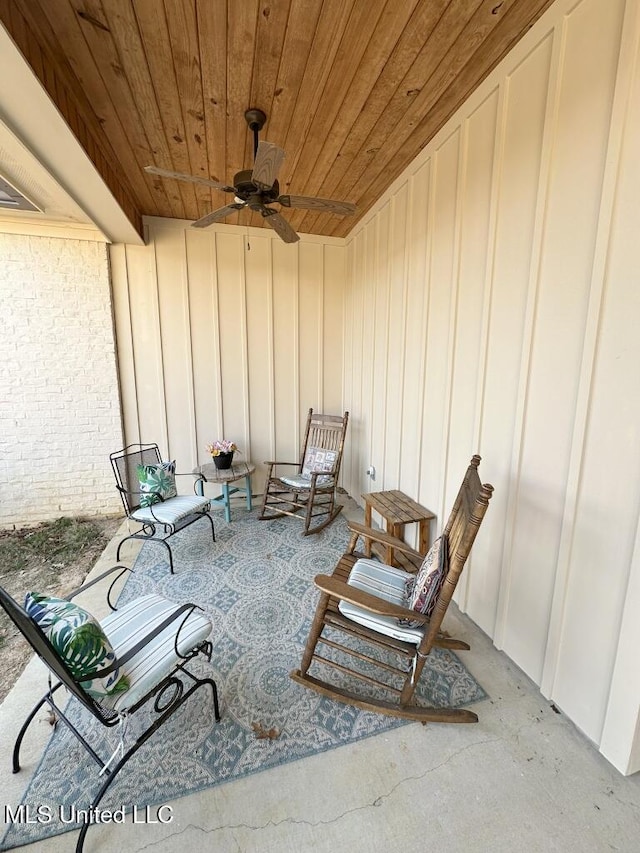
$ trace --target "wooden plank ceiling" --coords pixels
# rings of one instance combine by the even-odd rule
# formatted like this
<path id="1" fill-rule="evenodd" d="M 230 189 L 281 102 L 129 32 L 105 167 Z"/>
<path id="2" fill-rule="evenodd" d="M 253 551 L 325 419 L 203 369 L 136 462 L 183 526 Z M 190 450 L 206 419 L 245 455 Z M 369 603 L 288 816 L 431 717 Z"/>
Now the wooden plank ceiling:
<path id="1" fill-rule="evenodd" d="M 283 215 L 298 232 L 344 237 L 481 81 L 551 4 L 552 0 L 0 0 L 0 18 L 133 221 L 141 214 L 194 220 L 233 200 L 225 192 L 145 174 L 146 164 L 233 184 L 234 173 L 253 164 L 253 142 L 243 115 L 246 109 L 258 106 L 269 117 L 260 138 L 281 146 L 287 154 L 279 176 L 281 192 L 355 202 L 359 211 L 351 217 L 282 208 Z M 229 223 L 263 225 L 263 218 L 247 209 L 224 220 Z"/>

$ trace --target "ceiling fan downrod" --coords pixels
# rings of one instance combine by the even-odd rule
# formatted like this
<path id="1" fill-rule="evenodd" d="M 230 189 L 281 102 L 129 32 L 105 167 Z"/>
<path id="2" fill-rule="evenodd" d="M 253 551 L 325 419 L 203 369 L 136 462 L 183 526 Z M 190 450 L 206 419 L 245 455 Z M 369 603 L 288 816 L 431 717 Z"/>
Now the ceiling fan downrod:
<path id="1" fill-rule="evenodd" d="M 245 111 L 245 118 L 250 129 L 253 133 L 254 137 L 254 160 L 256 155 L 258 146 L 258 136 L 259 132 L 263 127 L 266 121 L 266 115 L 262 110 L 255 108 Z"/>

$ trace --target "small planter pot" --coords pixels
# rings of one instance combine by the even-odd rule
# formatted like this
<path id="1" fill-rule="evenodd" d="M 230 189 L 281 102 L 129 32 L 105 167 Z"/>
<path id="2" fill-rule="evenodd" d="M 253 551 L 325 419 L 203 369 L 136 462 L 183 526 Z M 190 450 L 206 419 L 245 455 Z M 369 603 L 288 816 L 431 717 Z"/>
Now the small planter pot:
<path id="1" fill-rule="evenodd" d="M 234 452 L 230 452 L 226 453 L 221 453 L 216 456 L 212 457 L 214 463 L 217 469 L 223 470 L 226 469 L 230 469 L 232 465 L 234 454 Z"/>

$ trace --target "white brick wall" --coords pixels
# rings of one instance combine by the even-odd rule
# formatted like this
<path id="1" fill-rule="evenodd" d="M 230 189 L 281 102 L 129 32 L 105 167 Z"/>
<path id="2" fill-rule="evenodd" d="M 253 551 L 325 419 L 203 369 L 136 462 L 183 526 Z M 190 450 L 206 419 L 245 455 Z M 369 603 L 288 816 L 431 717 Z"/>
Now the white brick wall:
<path id="1" fill-rule="evenodd" d="M 16 526 L 71 515 L 111 514 L 122 510 L 108 459 L 109 453 L 123 445 L 111 303 L 107 246 L 102 242 L 0 233 L 0 527 Z"/>

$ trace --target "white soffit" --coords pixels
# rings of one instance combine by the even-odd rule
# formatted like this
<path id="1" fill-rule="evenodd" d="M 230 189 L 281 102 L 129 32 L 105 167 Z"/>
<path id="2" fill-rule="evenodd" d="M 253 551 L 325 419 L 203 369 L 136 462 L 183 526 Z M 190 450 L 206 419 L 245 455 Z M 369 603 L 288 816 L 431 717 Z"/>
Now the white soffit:
<path id="1" fill-rule="evenodd" d="M 0 231 L 43 233 L 120 243 L 143 244 L 142 238 L 122 210 L 88 156 L 73 135 L 53 102 L 28 65 L 4 28 L 0 24 L 0 55 L 2 59 L 2 73 L 0 77 L 0 176 L 39 210 L 22 210 L 0 205 Z"/>

